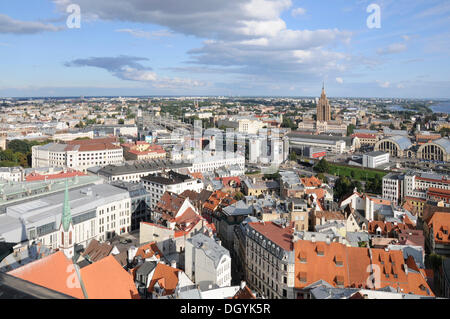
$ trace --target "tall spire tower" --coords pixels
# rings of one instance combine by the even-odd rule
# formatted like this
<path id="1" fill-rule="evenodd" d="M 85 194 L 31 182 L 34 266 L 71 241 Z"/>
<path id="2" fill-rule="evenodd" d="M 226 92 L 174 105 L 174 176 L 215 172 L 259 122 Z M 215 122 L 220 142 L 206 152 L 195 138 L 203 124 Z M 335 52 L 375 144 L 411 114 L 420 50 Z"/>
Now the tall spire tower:
<path id="1" fill-rule="evenodd" d="M 329 102 L 326 96 L 324 85 L 324 82 L 323 84 L 321 96 L 317 104 L 317 122 L 327 122 L 331 121 L 331 110 Z"/>
<path id="2" fill-rule="evenodd" d="M 59 247 L 61 251 L 63 251 L 67 258 L 73 258 L 74 254 L 74 246 L 73 235 L 74 229 L 71 214 L 69 199 L 68 186 L 68 182 L 66 178 L 65 186 L 65 190 L 63 208 L 61 223 L 59 230 L 59 235 L 60 243 Z"/>

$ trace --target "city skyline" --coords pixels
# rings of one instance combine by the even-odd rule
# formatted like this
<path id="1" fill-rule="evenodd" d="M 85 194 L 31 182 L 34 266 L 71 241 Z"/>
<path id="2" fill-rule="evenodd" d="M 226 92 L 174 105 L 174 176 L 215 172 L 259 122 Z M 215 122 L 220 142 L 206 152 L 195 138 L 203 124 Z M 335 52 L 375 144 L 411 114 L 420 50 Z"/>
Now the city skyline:
<path id="1" fill-rule="evenodd" d="M 450 86 L 448 58 L 450 38 L 448 23 L 450 16 L 450 3 L 443 1 L 323 1 L 257 0 L 211 1 L 197 0 L 185 5 L 175 1 L 153 1 L 143 4 L 138 1 L 76 1 L 80 8 L 81 28 L 70 28 L 70 17 L 74 11 L 67 12 L 71 0 L 41 0 L 26 4 L 22 1 L 0 3 L 0 57 L 5 61 L 2 70 L 7 76 L 0 79 L 0 97 L 89 96 L 294 96 L 314 97 L 319 95 L 318 87 L 324 80 L 330 97 L 363 97 L 437 99 L 450 97 L 448 91 Z M 370 28 L 367 21 L 372 13 L 369 8 L 372 3 L 380 6 L 381 28 Z"/>

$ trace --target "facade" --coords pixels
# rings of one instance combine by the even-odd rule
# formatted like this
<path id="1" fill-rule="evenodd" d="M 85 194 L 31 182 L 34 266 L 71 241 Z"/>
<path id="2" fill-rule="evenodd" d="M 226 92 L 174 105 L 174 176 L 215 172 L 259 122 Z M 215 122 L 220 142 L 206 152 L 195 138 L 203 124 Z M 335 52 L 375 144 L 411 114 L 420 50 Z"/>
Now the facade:
<path id="1" fill-rule="evenodd" d="M 259 130 L 263 128 L 266 124 L 262 121 L 256 119 L 252 117 L 237 116 L 229 118 L 225 119 L 218 120 L 218 127 L 224 126 L 228 128 L 233 128 L 239 132 L 242 133 L 257 134 Z"/>
<path id="2" fill-rule="evenodd" d="M 147 222 L 151 220 L 149 204 L 150 204 L 150 195 L 142 184 L 130 183 L 121 181 L 117 181 L 110 184 L 117 187 L 128 191 L 130 196 L 131 204 L 131 231 L 139 229 L 140 223 L 143 222 Z"/>
<path id="3" fill-rule="evenodd" d="M 246 249 L 246 277 L 250 288 L 257 291 L 262 297 L 274 299 L 294 299 L 295 262 L 294 249 L 292 240 L 293 230 L 287 223 L 280 221 L 275 222 L 262 222 L 248 223 L 245 231 Z"/>
<path id="4" fill-rule="evenodd" d="M 295 132 L 288 133 L 289 141 L 289 145 L 291 150 L 298 151 L 303 153 L 305 148 L 319 148 L 328 152 L 335 154 L 342 154 L 346 152 L 354 152 L 358 145 L 356 138 L 338 136 L 318 135 L 313 135 L 303 134 Z"/>
<path id="5" fill-rule="evenodd" d="M 66 142 L 66 144 L 52 143 L 41 146 L 37 145 L 32 147 L 32 168 L 47 167 L 65 167 L 82 171 L 86 171 L 89 167 L 104 166 L 112 164 L 119 164 L 123 162 L 123 149 L 119 146 L 113 144 L 116 139 L 106 138 L 104 139 L 82 140 Z"/>
<path id="6" fill-rule="evenodd" d="M 8 181 L 13 182 L 19 182 L 23 181 L 24 177 L 24 171 L 22 167 L 18 166 L 19 167 L 1 167 L 0 170 L 0 180 Z"/>
<path id="7" fill-rule="evenodd" d="M 126 143 L 121 145 L 124 150 L 124 156 L 126 160 L 145 160 L 158 159 L 162 159 L 166 158 L 166 153 L 162 146 L 154 144 L 147 143 L 147 142 L 138 141 L 134 143 Z"/>
<path id="8" fill-rule="evenodd" d="M 73 226 L 72 239 L 74 244 L 86 247 L 92 238 L 102 241 L 108 240 L 118 234 L 128 233 L 131 229 L 131 199 L 128 191 L 106 184 L 101 184 L 68 191 L 68 201 Z M 59 229 L 63 219 L 62 210 L 65 196 L 64 192 L 42 197 L 38 199 L 7 207 L 5 214 L 0 215 L 0 237 L 7 242 L 12 242 L 25 244 L 35 242 L 39 242 L 48 247 L 55 249 L 63 244 Z"/>
<path id="9" fill-rule="evenodd" d="M 153 210 L 165 192 L 168 191 L 176 194 L 180 194 L 187 190 L 195 191 L 199 193 L 203 188 L 203 183 L 201 180 L 192 178 L 191 176 L 181 174 L 171 171 L 166 174 L 161 174 L 149 175 L 141 178 L 143 184 L 145 188 L 150 194 L 149 203 L 149 207 Z"/>
<path id="10" fill-rule="evenodd" d="M 415 199 L 423 200 L 427 199 L 427 190 L 431 189 L 435 194 L 439 192 L 443 193 L 441 198 L 446 198 L 445 193 L 450 190 L 450 178 L 445 175 L 417 172 L 410 171 L 404 174 L 399 174 L 391 173 L 383 177 L 383 197 L 391 200 L 400 205 L 404 199 L 412 200 Z"/>
<path id="11" fill-rule="evenodd" d="M 382 182 L 382 191 L 383 197 L 390 200 L 398 205 L 402 202 L 404 191 L 403 189 L 404 185 L 403 180 L 404 182 L 404 176 L 401 174 L 389 173 L 383 177 Z"/>
<path id="12" fill-rule="evenodd" d="M 397 158 L 406 157 L 413 157 L 413 152 L 408 152 L 412 145 L 410 140 L 407 136 L 398 135 L 382 139 L 375 144 L 374 150 L 377 151 L 387 152 L 393 157 L 399 157 Z"/>
<path id="13" fill-rule="evenodd" d="M 389 158 L 390 154 L 379 151 L 375 151 L 365 154 L 363 154 L 363 167 L 371 168 L 375 168 L 381 165 L 388 164 L 389 162 Z"/>
<path id="14" fill-rule="evenodd" d="M 245 156 L 238 153 L 232 152 L 216 152 L 212 154 L 206 151 L 201 151 L 203 152 L 196 153 L 193 159 L 192 164 L 192 172 L 201 172 L 201 173 L 213 171 L 221 167 L 227 167 L 235 165 L 240 166 L 243 175 L 245 167 Z"/>
<path id="15" fill-rule="evenodd" d="M 359 140 L 361 146 L 375 146 L 375 145 L 378 141 L 378 137 L 376 134 L 366 133 L 356 133 L 352 134 L 352 137 L 357 137 Z"/>
<path id="16" fill-rule="evenodd" d="M 143 162 L 131 164 L 126 163 L 122 165 L 109 165 L 98 170 L 88 170 L 89 173 L 97 175 L 103 178 L 109 182 L 114 181 L 136 182 L 135 183 L 140 182 L 141 178 L 150 174 L 156 174 L 161 173 L 164 171 L 172 170 L 176 172 L 183 169 L 192 169 L 192 163 L 176 163 L 166 160 L 152 160 Z"/>
<path id="17" fill-rule="evenodd" d="M 442 138 L 440 139 L 433 140 L 419 147 L 417 154 L 418 159 L 435 161 L 444 162 L 450 162 L 450 138 Z"/>
<path id="18" fill-rule="evenodd" d="M 220 245 L 216 240 L 201 233 L 200 233 L 193 236 L 186 241 L 185 254 L 185 272 L 188 277 L 199 286 L 200 290 L 208 290 L 219 287 L 227 287 L 231 286 L 231 259 L 229 251 Z"/>

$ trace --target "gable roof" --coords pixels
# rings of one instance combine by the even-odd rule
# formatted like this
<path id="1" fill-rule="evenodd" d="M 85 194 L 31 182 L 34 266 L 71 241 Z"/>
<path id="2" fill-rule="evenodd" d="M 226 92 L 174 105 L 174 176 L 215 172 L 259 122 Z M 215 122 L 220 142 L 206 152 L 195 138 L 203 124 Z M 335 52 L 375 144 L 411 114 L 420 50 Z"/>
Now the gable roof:
<path id="1" fill-rule="evenodd" d="M 138 294 L 133 280 L 130 274 L 126 271 L 121 266 L 112 255 L 104 258 L 79 270 L 81 281 L 80 281 L 73 264 L 71 260 L 66 257 L 61 250 L 51 255 L 28 264 L 8 273 L 11 275 L 44 287 L 81 299 L 86 298 L 81 287 L 84 287 L 88 298 L 93 299 L 122 299 L 137 298 Z"/>
<path id="2" fill-rule="evenodd" d="M 82 256 L 89 260 L 90 262 L 94 262 L 98 261 L 107 256 L 112 252 L 113 246 L 109 244 L 105 243 L 101 243 L 95 239 L 92 239 L 89 244 L 85 251 L 83 252 Z"/>
<path id="3" fill-rule="evenodd" d="M 13 276 L 30 282 L 62 293 L 77 298 L 84 298 L 84 295 L 80 285 L 80 282 L 74 268 L 72 261 L 66 257 L 62 251 L 60 251 L 41 259 L 39 259 L 23 266 L 12 271 L 8 272 L 8 274 Z"/>
<path id="4" fill-rule="evenodd" d="M 434 234 L 433 232 L 434 239 L 436 243 L 445 244 L 450 244 L 450 215 L 447 213 L 435 212 L 431 218 L 428 223 L 428 227 L 433 227 Z"/>
<path id="5" fill-rule="evenodd" d="M 164 291 L 164 296 L 170 295 L 174 293 L 176 288 L 178 284 L 178 274 L 181 270 L 172 267 L 161 263 L 158 263 L 156 267 L 149 285 L 148 291 L 154 292 L 154 288 L 157 283 Z"/>
<path id="6" fill-rule="evenodd" d="M 370 274 L 371 266 L 375 271 L 379 271 L 379 280 L 377 289 L 387 287 L 392 287 L 404 293 L 411 293 L 419 295 L 434 296 L 425 279 L 422 273 L 414 270 L 418 269 L 413 258 L 409 258 L 406 264 L 401 250 L 396 250 L 385 251 L 384 249 L 373 249 L 358 247 L 348 247 L 342 244 L 333 242 L 329 244 L 321 243 L 314 243 L 310 241 L 299 240 L 295 244 L 295 287 L 301 289 L 305 288 L 318 280 L 324 280 L 335 287 L 364 288 L 368 286 L 367 281 Z"/>
<path id="7" fill-rule="evenodd" d="M 125 270 L 122 267 L 114 257 L 110 255 L 97 262 L 94 263 L 81 269 L 81 276 L 89 299 L 140 299 L 132 276 Z"/>

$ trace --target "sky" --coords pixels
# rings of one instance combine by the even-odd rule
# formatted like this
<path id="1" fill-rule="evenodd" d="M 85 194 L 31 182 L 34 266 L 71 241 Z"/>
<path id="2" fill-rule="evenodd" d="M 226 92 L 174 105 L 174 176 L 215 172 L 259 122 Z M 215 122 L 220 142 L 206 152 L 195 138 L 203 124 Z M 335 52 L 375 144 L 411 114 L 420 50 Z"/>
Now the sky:
<path id="1" fill-rule="evenodd" d="M 418 0 L 163 0 L 1 0 L 0 8 L 0 97 L 60 96 L 105 96 L 171 95 L 210 96 L 319 96 L 324 81 L 328 97 L 347 97 L 450 98 L 450 1 Z"/>

